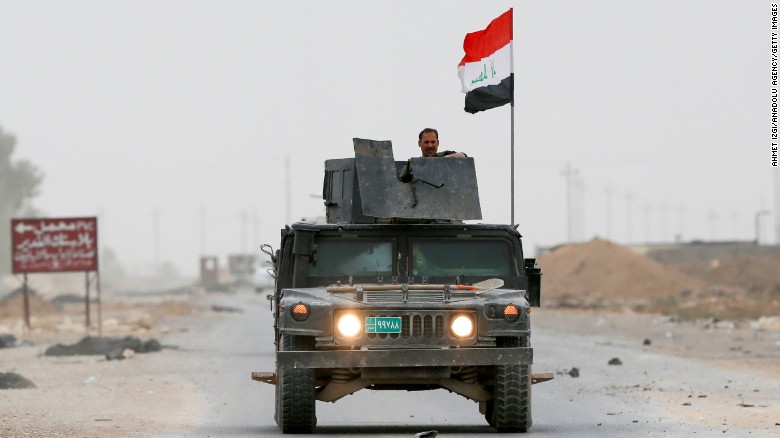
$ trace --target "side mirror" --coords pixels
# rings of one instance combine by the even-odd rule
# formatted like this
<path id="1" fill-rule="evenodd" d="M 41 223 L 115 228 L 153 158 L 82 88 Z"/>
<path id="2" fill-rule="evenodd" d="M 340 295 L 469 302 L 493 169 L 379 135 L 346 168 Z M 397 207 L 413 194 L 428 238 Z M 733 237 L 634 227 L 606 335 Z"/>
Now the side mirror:
<path id="1" fill-rule="evenodd" d="M 272 294 L 268 294 L 267 293 L 266 298 L 269 302 L 270 310 L 273 311 L 274 295 Z"/>
<path id="2" fill-rule="evenodd" d="M 542 270 L 537 266 L 535 258 L 524 259 L 524 266 L 528 283 L 527 289 L 529 304 L 534 307 L 540 307 L 541 283 Z"/>

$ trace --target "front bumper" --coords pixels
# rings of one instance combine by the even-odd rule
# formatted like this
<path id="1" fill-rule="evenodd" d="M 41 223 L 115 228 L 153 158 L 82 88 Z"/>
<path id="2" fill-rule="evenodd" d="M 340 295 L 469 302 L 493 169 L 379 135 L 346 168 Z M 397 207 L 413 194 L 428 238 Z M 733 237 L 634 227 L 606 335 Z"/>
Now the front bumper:
<path id="1" fill-rule="evenodd" d="M 276 356 L 277 366 L 307 369 L 332 368 L 396 367 L 485 366 L 531 364 L 533 360 L 533 349 L 526 347 L 514 347 L 510 348 L 466 348 L 444 349 L 352 350 L 305 351 L 278 351 Z"/>

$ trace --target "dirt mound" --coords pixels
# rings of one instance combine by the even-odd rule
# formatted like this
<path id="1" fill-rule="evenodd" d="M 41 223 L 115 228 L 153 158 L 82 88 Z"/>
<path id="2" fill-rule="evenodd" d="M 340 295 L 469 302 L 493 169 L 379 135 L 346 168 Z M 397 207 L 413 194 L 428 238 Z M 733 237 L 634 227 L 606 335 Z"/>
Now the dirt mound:
<path id="1" fill-rule="evenodd" d="M 780 291 L 780 256 L 744 255 L 714 259 L 708 261 L 687 263 L 675 265 L 680 271 L 692 277 L 698 278 L 712 285 L 738 287 L 753 291 Z"/>
<path id="2" fill-rule="evenodd" d="M 21 318 L 24 314 L 23 293 L 21 289 L 17 289 L 4 297 L 0 301 L 0 318 L 5 317 L 17 317 Z M 31 315 L 39 316 L 42 315 L 48 315 L 56 312 L 55 307 L 48 301 L 39 296 L 34 290 L 28 290 L 29 303 Z"/>
<path id="3" fill-rule="evenodd" d="M 703 281 L 689 277 L 670 267 L 665 266 L 648 258 L 636 254 L 625 248 L 602 239 L 595 239 L 585 243 L 561 246 L 539 257 L 538 262 L 543 270 L 542 297 L 558 303 L 567 303 L 576 305 L 598 303 L 646 302 L 655 298 L 672 295 L 696 293 L 704 289 L 705 285 Z"/>

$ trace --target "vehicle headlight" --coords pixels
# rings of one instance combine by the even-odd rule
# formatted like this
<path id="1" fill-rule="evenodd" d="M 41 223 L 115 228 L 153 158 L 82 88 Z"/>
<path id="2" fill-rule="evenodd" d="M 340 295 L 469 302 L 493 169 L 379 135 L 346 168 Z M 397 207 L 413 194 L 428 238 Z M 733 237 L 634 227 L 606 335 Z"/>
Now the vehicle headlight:
<path id="1" fill-rule="evenodd" d="M 348 313 L 340 316 L 337 322 L 337 330 L 340 335 L 345 338 L 352 338 L 356 337 L 359 333 L 361 329 L 362 325 L 359 319 L 356 315 Z"/>
<path id="2" fill-rule="evenodd" d="M 457 315 L 451 320 L 450 327 L 452 333 L 455 337 L 462 338 L 466 338 L 471 337 L 474 333 L 474 324 L 473 320 L 470 316 L 466 315 Z"/>

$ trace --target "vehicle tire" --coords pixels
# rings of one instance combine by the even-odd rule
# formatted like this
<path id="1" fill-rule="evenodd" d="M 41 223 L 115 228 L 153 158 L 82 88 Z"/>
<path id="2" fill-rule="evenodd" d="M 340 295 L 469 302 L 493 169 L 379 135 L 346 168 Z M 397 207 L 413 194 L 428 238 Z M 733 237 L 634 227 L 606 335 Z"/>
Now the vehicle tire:
<path id="1" fill-rule="evenodd" d="M 531 364 L 522 364 L 514 365 L 497 366 L 495 374 L 495 384 L 493 388 L 494 399 L 487 402 L 487 407 L 485 415 L 489 424 L 499 432 L 527 432 L 532 424 L 531 399 Z M 527 338 L 497 338 L 497 347 L 516 347 L 528 345 Z"/>
<path id="2" fill-rule="evenodd" d="M 282 433 L 311 433 L 316 425 L 314 375 L 314 369 L 298 369 L 290 367 L 277 367 L 276 408 L 274 417 Z M 309 351 L 314 350 L 315 337 L 286 335 L 282 334 L 280 340 L 280 351 Z"/>

